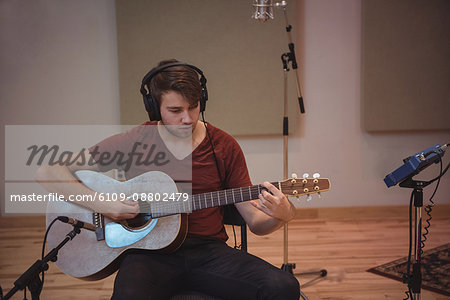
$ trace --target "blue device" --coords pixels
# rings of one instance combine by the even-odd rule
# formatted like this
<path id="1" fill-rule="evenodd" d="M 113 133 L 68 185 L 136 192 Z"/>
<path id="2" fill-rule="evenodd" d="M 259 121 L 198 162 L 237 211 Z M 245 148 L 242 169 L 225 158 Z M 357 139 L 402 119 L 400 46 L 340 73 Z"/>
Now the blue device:
<path id="1" fill-rule="evenodd" d="M 417 153 L 403 160 L 404 164 L 400 167 L 391 173 L 387 175 L 384 179 L 385 184 L 389 187 L 393 186 L 400 182 L 404 180 L 412 177 L 416 175 L 421 171 L 432 164 L 439 162 L 439 156 L 441 157 L 444 155 L 447 144 L 442 146 L 439 144 L 435 145 Z"/>

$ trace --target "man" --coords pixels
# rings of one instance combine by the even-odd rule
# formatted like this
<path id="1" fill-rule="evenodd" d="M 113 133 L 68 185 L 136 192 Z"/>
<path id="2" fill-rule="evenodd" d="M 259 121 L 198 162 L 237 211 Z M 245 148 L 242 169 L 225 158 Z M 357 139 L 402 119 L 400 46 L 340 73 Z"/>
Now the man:
<path id="1" fill-rule="evenodd" d="M 167 299 L 181 289 L 195 290 L 226 299 L 299 299 L 299 286 L 297 280 L 291 275 L 248 253 L 234 249 L 226 245 L 227 236 L 223 224 L 223 208 L 219 206 L 193 211 L 188 217 L 188 235 L 182 246 L 173 253 L 161 253 L 152 251 L 127 253 L 121 264 L 115 281 L 112 299 Z M 152 121 L 148 122 L 144 126 L 160 125 L 157 129 L 144 133 L 146 141 L 162 140 L 161 145 L 172 161 L 181 162 L 190 161 L 192 174 L 192 194 L 198 194 L 233 188 L 245 187 L 251 185 L 243 153 L 238 144 L 231 136 L 210 124 L 199 120 L 199 115 L 205 108 L 207 98 L 206 79 L 198 68 L 172 60 L 162 62 L 145 76 L 141 90 L 146 108 Z M 257 200 L 234 204 L 253 233 L 260 235 L 271 233 L 293 218 L 296 209 L 281 192 L 272 184 L 265 182 Z M 137 128 L 111 137 L 90 148 L 87 155 L 97 161 L 103 153 L 129 153 L 133 144 L 143 136 Z M 96 211 L 101 212 L 110 219 L 117 221 L 133 218 L 139 213 L 138 203 L 130 201 L 118 201 L 105 203 L 81 203 Z M 84 167 L 73 163 L 70 167 L 59 166 L 40 169 L 39 179 L 57 178 L 68 182 L 75 179 L 73 172 Z M 80 183 L 69 183 L 56 186 L 50 182 L 43 182 L 47 189 L 64 194 L 91 194 L 94 192 Z M 155 164 L 146 167 L 126 170 L 128 179 L 155 168 Z M 88 169 L 103 171 L 118 166 L 95 164 Z M 176 182 L 177 170 L 172 170 L 168 173 Z M 187 143 L 189 147 L 182 147 Z"/>

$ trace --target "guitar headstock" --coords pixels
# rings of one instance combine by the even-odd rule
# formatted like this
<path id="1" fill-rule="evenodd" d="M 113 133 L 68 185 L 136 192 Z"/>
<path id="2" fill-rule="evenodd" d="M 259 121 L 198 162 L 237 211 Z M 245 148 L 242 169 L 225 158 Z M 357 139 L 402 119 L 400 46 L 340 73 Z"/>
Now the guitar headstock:
<path id="1" fill-rule="evenodd" d="M 299 197 L 303 195 L 308 195 L 319 193 L 330 190 L 330 182 L 328 178 L 320 178 L 320 174 L 315 173 L 311 179 L 308 174 L 304 174 L 302 178 L 298 178 L 296 174 L 292 174 L 292 177 L 283 181 L 279 183 L 280 189 L 285 195 Z"/>

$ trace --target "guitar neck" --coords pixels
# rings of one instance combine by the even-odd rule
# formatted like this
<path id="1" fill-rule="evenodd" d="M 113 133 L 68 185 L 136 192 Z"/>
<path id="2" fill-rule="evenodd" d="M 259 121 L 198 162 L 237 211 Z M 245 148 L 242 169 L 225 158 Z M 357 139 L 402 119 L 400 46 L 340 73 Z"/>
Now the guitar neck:
<path id="1" fill-rule="evenodd" d="M 238 203 L 247 201 L 257 199 L 262 190 L 268 190 L 261 185 L 254 185 L 252 186 L 229 189 L 194 195 L 192 197 L 192 211 L 208 208 Z M 278 186 L 279 182 L 274 182 L 273 185 Z"/>
<path id="2" fill-rule="evenodd" d="M 183 213 L 189 213 L 193 211 L 232 204 L 243 202 L 251 200 L 257 199 L 262 190 L 268 190 L 261 185 L 254 185 L 245 187 L 222 190 L 192 195 L 188 202 L 168 203 L 161 203 L 150 205 L 144 204 L 143 211 L 151 211 L 152 217 L 162 217 L 174 214 Z M 272 182 L 272 184 L 278 187 L 280 182 Z"/>
<path id="3" fill-rule="evenodd" d="M 256 199 L 262 191 L 267 189 L 261 185 L 252 185 L 254 186 L 243 187 L 223 190 L 193 195 L 190 197 L 189 201 L 178 203 L 175 206 L 174 203 L 159 203 L 159 206 L 152 205 L 151 211 L 152 217 L 160 217 L 172 214 L 185 213 L 202 209 L 215 207 L 238 203 Z M 287 196 L 293 196 L 298 197 L 304 195 L 310 196 L 312 194 L 318 193 L 329 190 L 330 186 L 329 180 L 326 178 L 313 178 L 315 179 L 306 178 L 300 179 L 295 177 L 279 182 L 273 182 L 272 184 L 278 188 L 281 192 Z"/>

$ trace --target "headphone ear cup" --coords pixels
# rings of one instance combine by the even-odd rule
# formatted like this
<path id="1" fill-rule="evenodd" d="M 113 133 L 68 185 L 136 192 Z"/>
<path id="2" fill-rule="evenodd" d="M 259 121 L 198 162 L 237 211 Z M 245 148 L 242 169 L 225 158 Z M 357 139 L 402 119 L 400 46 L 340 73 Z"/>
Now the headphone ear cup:
<path id="1" fill-rule="evenodd" d="M 206 108 L 206 106 L 207 96 L 205 99 L 205 95 L 203 91 L 202 94 L 202 99 L 200 101 L 200 112 L 204 112 Z"/>
<path id="2" fill-rule="evenodd" d="M 200 111 L 203 112 L 205 111 L 206 107 L 206 102 L 208 99 L 208 93 L 206 85 L 206 78 L 202 75 L 201 74 L 200 83 L 201 81 L 202 94 L 202 98 L 200 102 Z"/>
<path id="3" fill-rule="evenodd" d="M 144 95 L 143 97 L 145 108 L 148 113 L 149 117 L 151 121 L 157 121 L 161 120 L 160 109 L 158 104 L 151 95 L 152 94 L 146 94 L 148 95 Z"/>

